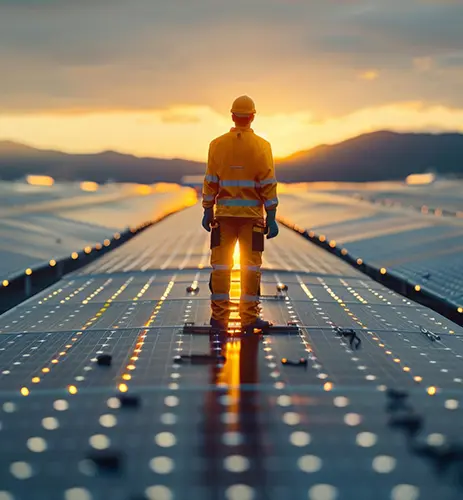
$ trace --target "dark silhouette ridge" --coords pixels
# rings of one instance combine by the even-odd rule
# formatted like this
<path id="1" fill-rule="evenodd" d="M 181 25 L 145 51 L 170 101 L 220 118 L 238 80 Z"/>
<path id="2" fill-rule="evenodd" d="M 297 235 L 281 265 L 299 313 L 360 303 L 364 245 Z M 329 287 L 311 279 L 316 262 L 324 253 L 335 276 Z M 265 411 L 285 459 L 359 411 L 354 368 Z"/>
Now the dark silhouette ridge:
<path id="1" fill-rule="evenodd" d="M 396 133 L 385 130 L 361 135 L 333 145 L 320 145 L 309 150 L 298 152 L 277 162 L 278 179 L 283 182 L 326 181 L 348 181 L 355 182 L 405 179 L 408 174 L 432 171 L 439 175 L 463 177 L 463 134 L 453 133 L 436 134 L 420 133 Z M 110 151 L 93 154 L 70 154 L 57 151 L 42 150 L 10 141 L 0 141 L 0 177 L 4 180 L 17 180 L 28 174 L 50 175 L 57 180 L 66 181 L 90 180 L 101 183 L 105 181 L 150 183 L 159 181 L 168 182 L 179 182 L 184 175 L 203 175 L 205 168 L 204 163 L 180 159 L 166 159 L 142 157 Z"/>

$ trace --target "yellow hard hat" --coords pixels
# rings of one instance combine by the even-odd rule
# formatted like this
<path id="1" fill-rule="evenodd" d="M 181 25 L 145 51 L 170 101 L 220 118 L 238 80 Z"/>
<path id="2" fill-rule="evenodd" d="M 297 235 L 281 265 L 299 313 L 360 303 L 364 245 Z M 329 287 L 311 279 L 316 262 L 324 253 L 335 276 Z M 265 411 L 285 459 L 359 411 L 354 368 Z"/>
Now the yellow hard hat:
<path id="1" fill-rule="evenodd" d="M 256 113 L 255 105 L 253 100 L 247 95 L 243 95 L 235 99 L 231 108 L 231 112 L 237 116 L 248 116 Z"/>

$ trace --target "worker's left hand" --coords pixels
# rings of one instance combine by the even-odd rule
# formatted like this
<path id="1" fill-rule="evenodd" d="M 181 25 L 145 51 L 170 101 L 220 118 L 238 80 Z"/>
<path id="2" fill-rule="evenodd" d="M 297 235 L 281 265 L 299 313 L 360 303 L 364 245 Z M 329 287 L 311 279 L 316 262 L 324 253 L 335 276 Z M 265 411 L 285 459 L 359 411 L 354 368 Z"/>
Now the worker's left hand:
<path id="1" fill-rule="evenodd" d="M 202 225 L 205 230 L 209 232 L 212 231 L 210 227 L 213 222 L 214 219 L 214 215 L 213 208 L 206 208 L 205 210 L 204 208 L 204 213 L 202 221 Z"/>
<path id="2" fill-rule="evenodd" d="M 271 239 L 276 237 L 279 233 L 279 230 L 278 225 L 276 221 L 276 211 L 275 210 L 267 212 L 266 225 L 266 229 L 267 239 Z"/>

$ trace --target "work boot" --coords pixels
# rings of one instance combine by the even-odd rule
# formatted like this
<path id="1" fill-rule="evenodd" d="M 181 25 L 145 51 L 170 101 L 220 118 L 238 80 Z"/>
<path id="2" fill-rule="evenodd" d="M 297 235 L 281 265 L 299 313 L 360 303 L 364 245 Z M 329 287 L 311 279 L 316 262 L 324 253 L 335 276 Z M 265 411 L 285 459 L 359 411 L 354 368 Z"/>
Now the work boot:
<path id="1" fill-rule="evenodd" d="M 212 330 L 225 331 L 227 331 L 228 327 L 227 324 L 213 318 L 211 318 L 210 321 L 210 323 Z"/>
<path id="2" fill-rule="evenodd" d="M 243 326 L 242 330 L 245 335 L 249 335 L 254 333 L 254 330 L 259 330 L 265 332 L 272 325 L 270 322 L 266 321 L 259 317 L 253 323 Z"/>

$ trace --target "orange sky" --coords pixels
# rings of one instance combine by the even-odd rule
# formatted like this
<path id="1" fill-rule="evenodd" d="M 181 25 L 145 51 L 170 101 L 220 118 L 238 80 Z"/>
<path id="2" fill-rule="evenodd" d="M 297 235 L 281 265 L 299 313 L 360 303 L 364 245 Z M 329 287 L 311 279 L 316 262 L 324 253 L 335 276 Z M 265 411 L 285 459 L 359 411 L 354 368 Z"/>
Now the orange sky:
<path id="1" fill-rule="evenodd" d="M 35 146 L 75 152 L 92 152 L 110 149 L 141 155 L 205 160 L 209 142 L 231 126 L 229 110 L 234 97 L 246 93 L 255 99 L 258 111 L 253 129 L 271 141 L 276 158 L 323 143 L 333 143 L 371 130 L 386 129 L 401 131 L 463 131 L 463 29 L 463 3 L 438 0 L 213 0 L 171 0 L 164 2 L 153 0 L 72 2 L 12 1 L 0 0 L 0 138 L 25 142 Z"/>
<path id="2" fill-rule="evenodd" d="M 48 149 L 59 148 L 69 152 L 93 152 L 110 149 L 134 154 L 139 156 L 180 157 L 202 161 L 206 159 L 208 144 L 211 139 L 227 130 L 232 125 L 228 114 L 220 114 L 207 107 L 185 107 L 156 112 L 124 112 L 80 114 L 20 115 L 0 116 L 0 128 L 4 137 L 25 142 L 31 145 Z M 432 129 L 436 127 L 452 130 L 463 129 L 463 110 L 453 110 L 440 106 L 424 107 L 419 103 L 403 103 L 355 111 L 348 115 L 320 121 L 313 120 L 309 112 L 257 116 L 253 126 L 255 132 L 271 141 L 275 157 L 287 156 L 298 150 L 306 149 L 321 143 L 333 143 L 360 133 L 381 129 L 409 130 Z"/>

